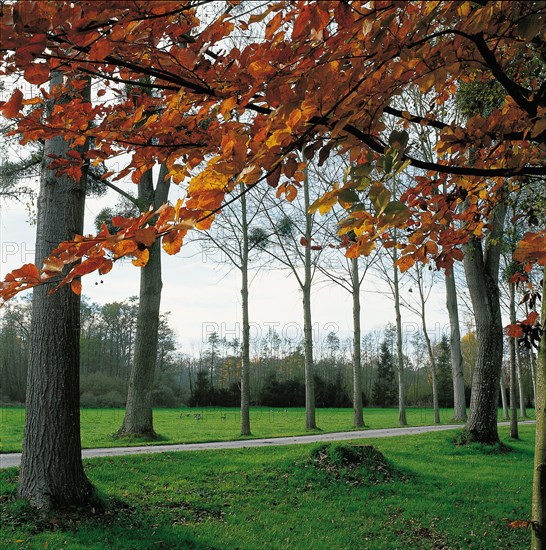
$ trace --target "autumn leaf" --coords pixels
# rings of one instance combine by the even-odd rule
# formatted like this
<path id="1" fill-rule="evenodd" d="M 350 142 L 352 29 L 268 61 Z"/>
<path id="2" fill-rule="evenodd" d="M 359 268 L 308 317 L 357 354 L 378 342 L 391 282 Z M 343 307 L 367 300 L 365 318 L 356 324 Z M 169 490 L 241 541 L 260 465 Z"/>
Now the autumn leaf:
<path id="1" fill-rule="evenodd" d="M 407 271 L 415 264 L 415 260 L 412 256 L 406 255 L 404 256 L 403 256 L 397 260 L 396 264 L 402 273 Z"/>
<path id="2" fill-rule="evenodd" d="M 74 279 L 71 283 L 71 289 L 75 294 L 80 295 L 81 295 L 82 287 L 81 279 L 77 278 L 79 279 Z"/>
<path id="3" fill-rule="evenodd" d="M 3 116 L 10 119 L 18 116 L 22 106 L 23 97 L 23 93 L 18 89 L 16 89 L 11 96 L 9 100 L 0 107 L 0 109 L 2 112 Z"/>
<path id="4" fill-rule="evenodd" d="M 32 84 L 37 85 L 41 85 L 49 79 L 49 72 L 50 74 L 49 66 L 45 63 L 35 63 L 28 66 L 24 73 L 25 80 Z"/>
<path id="5" fill-rule="evenodd" d="M 511 324 L 506 327 L 505 326 L 505 331 L 508 337 L 513 338 L 518 338 L 520 337 L 524 334 L 523 330 L 520 325 L 516 324 Z"/>
<path id="6" fill-rule="evenodd" d="M 137 243 L 140 243 L 147 247 L 152 246 L 156 239 L 157 233 L 156 227 L 151 226 L 147 226 L 149 227 L 138 229 L 135 233 L 135 239 Z"/>
<path id="7" fill-rule="evenodd" d="M 133 253 L 136 259 L 132 260 L 132 264 L 136 266 L 137 267 L 143 267 L 148 263 L 149 257 L 149 249 L 147 248 L 141 250 L 137 248 Z"/>

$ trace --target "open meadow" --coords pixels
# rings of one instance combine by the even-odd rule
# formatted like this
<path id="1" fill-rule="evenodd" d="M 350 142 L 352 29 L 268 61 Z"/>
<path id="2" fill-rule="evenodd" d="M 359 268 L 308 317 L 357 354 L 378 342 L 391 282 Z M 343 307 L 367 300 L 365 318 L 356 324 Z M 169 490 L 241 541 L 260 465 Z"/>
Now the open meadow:
<path id="1" fill-rule="evenodd" d="M 117 438 L 113 436 L 123 422 L 124 409 L 81 409 L 82 447 L 87 448 L 139 445 L 144 443 L 159 444 L 196 443 L 240 439 L 240 410 L 235 408 L 176 408 L 176 409 L 154 409 L 154 425 L 160 439 L 153 441 L 139 439 Z M 251 409 L 252 438 L 263 438 L 303 435 L 311 433 L 305 429 L 305 410 L 298 408 L 280 409 L 255 407 Z M 1 407 L 0 412 L 0 452 L 20 452 L 23 434 L 25 410 L 21 407 Z M 353 409 L 319 409 L 317 411 L 317 424 L 322 432 L 353 431 Z M 369 408 L 364 410 L 364 420 L 367 428 L 374 429 L 399 427 L 398 409 Z M 434 424 L 434 414 L 432 408 L 407 408 L 408 426 L 422 426 Z M 451 423 L 453 409 L 441 409 L 441 420 L 443 424 Z M 530 417 L 535 418 L 533 409 L 527 411 Z M 503 417 L 500 410 L 499 420 Z"/>
<path id="2" fill-rule="evenodd" d="M 92 509 L 85 513 L 40 515 L 15 497 L 18 470 L 14 468 L 1 471 L 2 548 L 138 549 L 161 548 L 227 549 L 284 548 L 424 549 L 429 548 L 518 549 L 528 546 L 529 530 L 509 528 L 508 521 L 529 518 L 534 436 L 534 426 L 521 426 L 519 442 L 508 439 L 508 428 L 500 428 L 501 440 L 510 447 L 510 452 L 474 444 L 462 447 L 453 444 L 455 431 L 366 441 L 385 456 L 373 454 L 359 462 L 339 444 L 326 449 L 320 444 L 105 458 L 85 460 L 86 474 L 106 499 L 106 510 Z"/>

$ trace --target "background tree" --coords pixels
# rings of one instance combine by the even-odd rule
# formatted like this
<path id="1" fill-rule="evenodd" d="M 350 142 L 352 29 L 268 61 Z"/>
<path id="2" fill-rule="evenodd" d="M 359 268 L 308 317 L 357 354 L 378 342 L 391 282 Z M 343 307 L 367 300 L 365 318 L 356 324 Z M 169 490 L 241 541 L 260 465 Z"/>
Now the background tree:
<path id="1" fill-rule="evenodd" d="M 396 402 L 397 397 L 396 392 L 395 374 L 393 357 L 386 339 L 381 345 L 380 354 L 377 363 L 377 371 L 372 393 L 372 400 L 375 406 L 384 407 L 393 406 Z"/>

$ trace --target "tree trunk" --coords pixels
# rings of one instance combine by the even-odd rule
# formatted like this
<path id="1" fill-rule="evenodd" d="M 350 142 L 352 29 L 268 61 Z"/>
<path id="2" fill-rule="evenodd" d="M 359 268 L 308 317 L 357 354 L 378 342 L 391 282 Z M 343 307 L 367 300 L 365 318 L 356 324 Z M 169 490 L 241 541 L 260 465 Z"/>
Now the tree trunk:
<path id="1" fill-rule="evenodd" d="M 546 266 L 543 275 L 542 310 L 541 317 L 542 335 L 538 355 L 536 374 L 537 390 L 535 407 L 536 419 L 536 433 L 532 505 L 532 517 L 533 525 L 531 550 L 546 550 L 546 421 L 546 297 Z"/>
<path id="2" fill-rule="evenodd" d="M 531 349 L 529 352 L 529 361 L 530 365 L 532 382 L 533 392 L 533 403 L 534 407 L 536 407 L 537 397 L 536 374 L 535 363 L 535 358 L 533 353 Z"/>
<path id="3" fill-rule="evenodd" d="M 246 436 L 251 435 L 250 418 L 249 410 L 250 404 L 249 372 L 250 368 L 250 327 L 249 323 L 248 260 L 249 249 L 246 195 L 244 193 L 241 195 L 242 233 L 242 245 L 241 264 L 242 286 L 241 290 L 242 300 L 242 317 L 243 321 L 242 346 L 241 385 L 241 434 Z M 244 191 L 244 184 L 241 184 L 241 191 Z"/>
<path id="4" fill-rule="evenodd" d="M 420 299 L 420 315 L 422 323 L 422 328 L 431 367 L 432 389 L 433 399 L 434 421 L 436 424 L 440 424 L 440 419 L 438 399 L 438 394 L 436 374 L 436 364 L 434 355 L 429 335 L 428 336 L 426 321 L 426 304 L 423 283 L 421 267 L 418 267 L 417 276 L 417 280 Z"/>
<path id="5" fill-rule="evenodd" d="M 446 304 L 449 316 L 450 324 L 450 349 L 454 397 L 454 410 L 453 421 L 467 421 L 465 390 L 464 383 L 464 368 L 463 359 L 460 342 L 460 333 L 456 290 L 454 273 L 445 273 L 446 299 Z"/>
<path id="6" fill-rule="evenodd" d="M 519 349 L 516 344 L 516 357 L 515 355 L 516 363 L 516 371 L 517 375 L 519 396 L 520 414 L 521 418 L 524 419 L 527 417 L 526 412 L 526 405 L 525 392 L 524 388 L 522 367 L 521 360 L 521 354 Z"/>
<path id="7" fill-rule="evenodd" d="M 502 364 L 503 348 L 503 334 L 499 295 L 498 274 L 499 270 L 500 252 L 506 207 L 501 200 L 491 215 L 492 229 L 485 243 L 485 252 L 482 248 L 482 242 L 475 237 L 465 247 L 464 266 L 475 319 L 477 346 L 476 364 L 473 371 L 470 413 L 465 429 L 470 440 L 485 443 L 498 443 L 497 419 L 499 387 Z"/>
<path id="8" fill-rule="evenodd" d="M 140 279 L 140 291 L 136 330 L 134 359 L 130 375 L 125 415 L 123 423 L 117 434 L 119 436 L 133 435 L 140 437 L 157 438 L 153 426 L 152 398 L 153 386 L 157 357 L 158 332 L 162 284 L 161 269 L 161 250 L 160 241 L 156 240 L 149 249 L 149 259 L 147 264 L 141 268 Z M 166 167 L 162 165 L 159 172 L 157 184 L 154 192 L 152 169 L 148 170 L 142 177 L 139 183 L 139 200 L 144 210 L 151 206 L 157 208 L 167 200 L 169 186 L 169 182 L 164 179 L 167 173 Z"/>
<path id="9" fill-rule="evenodd" d="M 510 437 L 514 439 L 519 439 L 518 428 L 516 386 L 516 338 L 509 338 L 510 367 Z M 509 290 L 510 302 L 509 306 L 510 314 L 510 322 L 515 324 L 516 320 L 515 295 L 515 283 L 509 283 Z"/>
<path id="10" fill-rule="evenodd" d="M 310 202 L 308 173 L 305 169 L 305 178 L 303 184 L 306 227 L 304 236 L 306 240 L 304 263 L 304 283 L 302 288 L 303 298 L 304 320 L 304 342 L 305 362 L 304 366 L 305 376 L 306 427 L 306 429 L 317 429 L 315 413 L 315 399 L 313 355 L 312 323 L 311 314 L 311 284 L 312 280 L 311 267 L 312 217 L 309 213 Z"/>
<path id="11" fill-rule="evenodd" d="M 363 413 L 362 390 L 361 352 L 360 299 L 360 282 L 358 264 L 358 258 L 351 259 L 352 273 L 352 286 L 353 308 L 353 402 L 354 419 L 353 422 L 354 427 L 364 427 Z"/>
<path id="12" fill-rule="evenodd" d="M 503 411 L 503 420 L 507 421 L 508 420 L 510 419 L 509 409 L 506 394 L 506 388 L 501 378 L 500 388 L 500 392 Z"/>
<path id="13" fill-rule="evenodd" d="M 402 334 L 401 315 L 399 289 L 399 276 L 398 267 L 396 266 L 397 254 L 396 246 L 393 250 L 394 274 L 393 280 L 395 304 L 396 324 L 397 363 L 398 387 L 399 417 L 399 422 L 400 426 L 407 426 L 405 404 L 404 364 Z"/>
<path id="14" fill-rule="evenodd" d="M 80 339 L 80 296 L 71 291 L 70 286 L 64 286 L 48 297 L 50 286 L 42 285 L 33 288 L 32 315 L 26 402 L 26 420 L 18 490 L 20 497 L 28 499 L 33 507 L 40 509 L 58 508 L 89 504 L 95 497 L 94 489 L 84 473 L 81 457 L 79 396 Z M 38 205 L 35 264 L 40 267 L 43 261 L 60 242 L 73 239 L 75 235 L 83 232 L 86 174 L 77 182 L 67 176 L 57 176 L 49 167 L 51 154 L 65 157 L 71 146 L 60 136 L 45 141 Z M 51 77 L 51 87 L 62 85 L 63 75 L 56 71 Z M 89 85 L 85 92 L 85 99 L 89 100 Z"/>

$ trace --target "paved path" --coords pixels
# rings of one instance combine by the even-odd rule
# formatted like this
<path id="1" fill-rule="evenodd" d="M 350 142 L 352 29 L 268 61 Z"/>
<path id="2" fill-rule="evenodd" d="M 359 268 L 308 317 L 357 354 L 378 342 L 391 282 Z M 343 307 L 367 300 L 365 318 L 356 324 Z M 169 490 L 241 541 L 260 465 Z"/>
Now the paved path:
<path id="1" fill-rule="evenodd" d="M 304 444 L 313 442 L 351 440 L 410 435 L 455 429 L 460 429 L 462 424 L 449 424 L 447 425 L 436 425 L 416 427 L 377 429 L 358 431 L 341 432 L 285 437 L 200 443 L 182 444 L 136 446 L 86 449 L 82 450 L 82 459 L 111 456 L 125 456 L 137 454 L 146 454 L 185 451 L 192 451 L 260 447 L 282 445 Z M 0 454 L 0 468 L 6 468 L 20 465 L 21 453 Z M 536 421 L 521 421 L 519 424 L 532 424 Z M 501 422 L 499 426 L 510 424 L 507 422 Z"/>

